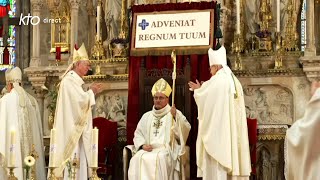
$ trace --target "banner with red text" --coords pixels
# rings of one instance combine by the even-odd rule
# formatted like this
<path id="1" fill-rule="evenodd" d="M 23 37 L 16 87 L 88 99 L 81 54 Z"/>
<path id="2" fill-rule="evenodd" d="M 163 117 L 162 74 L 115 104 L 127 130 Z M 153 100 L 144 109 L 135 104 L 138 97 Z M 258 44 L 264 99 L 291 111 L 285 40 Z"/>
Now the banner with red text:
<path id="1" fill-rule="evenodd" d="M 213 47 L 214 29 L 214 10 L 184 10 L 182 11 L 169 11 L 146 13 L 137 13 L 134 15 L 131 40 L 131 55 L 137 56 L 154 55 L 169 55 L 174 48 L 178 54 L 194 54 L 196 50 L 199 54 L 206 54 L 209 47 Z"/>

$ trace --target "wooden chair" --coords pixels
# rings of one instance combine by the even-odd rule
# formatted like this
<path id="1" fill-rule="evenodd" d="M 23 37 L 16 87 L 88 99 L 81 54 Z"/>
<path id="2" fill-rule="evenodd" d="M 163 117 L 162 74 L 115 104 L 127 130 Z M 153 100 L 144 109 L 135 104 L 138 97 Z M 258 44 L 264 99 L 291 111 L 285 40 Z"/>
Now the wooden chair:
<path id="1" fill-rule="evenodd" d="M 140 71 L 139 76 L 139 85 L 140 93 L 139 91 L 140 102 L 139 113 L 140 117 L 146 112 L 151 110 L 151 108 L 153 105 L 153 98 L 151 92 L 152 87 L 156 81 L 160 79 L 160 78 L 164 78 L 170 85 L 172 88 L 172 69 L 146 69 L 145 63 L 141 63 Z M 183 69 L 177 69 L 176 85 L 175 94 L 175 102 L 176 108 L 180 110 L 184 114 L 188 120 L 190 120 L 191 110 L 190 112 L 191 100 L 191 94 L 189 90 L 188 82 L 190 81 L 190 64 L 188 61 Z M 170 105 L 171 105 L 171 100 L 169 101 Z"/>
<path id="2" fill-rule="evenodd" d="M 109 179 L 115 179 L 114 175 L 115 173 L 115 163 L 117 155 L 117 136 L 118 138 L 117 131 L 117 123 L 106 119 L 102 117 L 98 117 L 93 119 L 93 127 L 97 127 L 99 129 L 99 133 L 98 160 L 98 166 L 100 167 L 97 172 L 99 177 L 100 177 L 106 180 Z"/>

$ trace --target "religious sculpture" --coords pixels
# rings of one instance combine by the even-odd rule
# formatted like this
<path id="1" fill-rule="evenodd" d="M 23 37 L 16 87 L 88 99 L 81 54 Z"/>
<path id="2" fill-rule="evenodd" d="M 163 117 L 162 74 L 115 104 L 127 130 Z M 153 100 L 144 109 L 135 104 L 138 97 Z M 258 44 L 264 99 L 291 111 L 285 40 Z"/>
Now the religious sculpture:
<path id="1" fill-rule="evenodd" d="M 262 149 L 261 152 L 260 160 L 261 159 L 262 159 L 262 163 L 260 163 L 261 167 L 260 170 L 260 174 L 259 179 L 262 180 L 268 180 L 272 179 L 271 176 L 272 176 L 271 172 L 272 172 L 271 170 L 272 166 L 271 168 L 270 156 L 269 151 L 268 153 L 266 149 Z"/>
<path id="2" fill-rule="evenodd" d="M 104 12 L 105 16 L 104 17 L 106 26 L 107 36 L 103 43 L 104 48 L 107 50 L 109 49 L 109 44 L 110 44 L 112 39 L 117 38 L 119 34 L 121 27 L 120 29 L 121 17 L 121 13 L 122 1 L 120 0 L 105 0 L 104 3 Z M 109 54 L 107 52 L 107 58 Z"/>

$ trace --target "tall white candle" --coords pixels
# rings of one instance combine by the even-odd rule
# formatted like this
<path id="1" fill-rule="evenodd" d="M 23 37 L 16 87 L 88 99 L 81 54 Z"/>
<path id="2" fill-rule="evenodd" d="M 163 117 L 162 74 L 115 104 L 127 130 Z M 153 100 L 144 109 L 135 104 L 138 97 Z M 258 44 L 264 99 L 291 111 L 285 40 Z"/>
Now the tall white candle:
<path id="1" fill-rule="evenodd" d="M 236 0 L 236 30 L 237 34 L 240 34 L 240 0 Z"/>
<path id="2" fill-rule="evenodd" d="M 11 167 L 15 167 L 16 163 L 15 165 L 15 155 L 16 151 L 15 153 L 16 143 L 16 132 L 13 128 L 10 132 L 10 139 L 9 160 L 8 166 Z"/>
<path id="3" fill-rule="evenodd" d="M 91 149 L 92 153 L 92 157 L 91 166 L 94 167 L 98 167 L 98 138 L 99 130 L 95 127 L 92 131 L 92 145 Z"/>
<path id="4" fill-rule="evenodd" d="M 101 7 L 99 4 L 97 7 L 97 36 L 99 40 L 100 38 L 100 21 L 101 11 Z"/>
<path id="5" fill-rule="evenodd" d="M 51 129 L 50 142 L 50 146 L 49 159 L 49 163 L 50 161 L 49 167 L 55 167 L 55 163 L 56 157 L 55 159 L 56 153 L 56 129 L 54 128 Z"/>
<path id="6" fill-rule="evenodd" d="M 280 0 L 277 0 L 277 27 L 276 31 L 279 32 L 280 32 Z"/>

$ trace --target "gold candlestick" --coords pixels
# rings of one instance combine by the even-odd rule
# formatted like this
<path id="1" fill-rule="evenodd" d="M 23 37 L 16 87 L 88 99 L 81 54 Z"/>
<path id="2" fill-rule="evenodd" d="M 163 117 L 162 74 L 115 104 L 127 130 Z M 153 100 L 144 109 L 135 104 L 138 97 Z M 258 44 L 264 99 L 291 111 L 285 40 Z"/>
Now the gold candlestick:
<path id="1" fill-rule="evenodd" d="M 101 178 L 99 178 L 97 174 L 97 169 L 100 167 L 90 167 L 92 171 L 92 176 L 88 179 L 93 180 L 101 180 Z"/>
<path id="2" fill-rule="evenodd" d="M 93 46 L 91 51 L 92 55 L 92 57 L 94 60 L 98 60 L 98 61 L 102 59 L 105 59 L 104 50 L 102 43 L 101 36 L 99 39 L 99 36 L 96 36 L 96 40 L 94 46 Z M 95 75 L 99 75 L 101 74 L 100 69 L 100 63 L 98 63 L 100 62 L 96 63 Z"/>
<path id="3" fill-rule="evenodd" d="M 275 35 L 276 39 L 276 47 L 275 60 L 275 64 L 274 69 L 282 69 L 283 67 L 282 61 L 283 49 L 281 41 L 281 35 L 278 31 Z"/>
<path id="4" fill-rule="evenodd" d="M 71 178 L 72 180 L 76 180 L 76 177 L 77 169 L 81 168 L 80 167 L 80 162 L 78 158 L 77 158 L 75 153 L 73 160 L 72 161 L 71 167 L 72 173 Z"/>
<path id="5" fill-rule="evenodd" d="M 15 176 L 14 171 L 14 169 L 17 167 L 8 167 L 9 169 L 9 175 L 8 180 L 17 180 L 19 179 Z"/>
<path id="6" fill-rule="evenodd" d="M 241 70 L 243 69 L 242 62 L 240 55 L 241 51 L 242 53 L 244 49 L 243 40 L 241 37 L 241 34 L 235 34 L 235 38 L 233 44 L 233 50 L 232 48 L 233 53 L 236 53 L 235 68 L 233 69 L 237 70 Z"/>
<path id="7" fill-rule="evenodd" d="M 56 167 L 49 167 L 50 173 L 48 179 L 49 180 L 58 180 L 58 179 L 54 174 L 54 172 L 53 172 Z"/>

